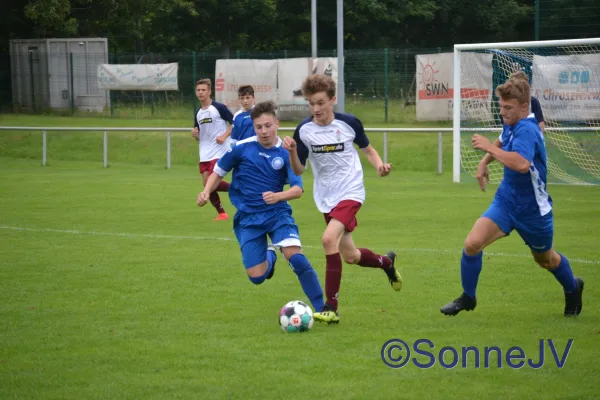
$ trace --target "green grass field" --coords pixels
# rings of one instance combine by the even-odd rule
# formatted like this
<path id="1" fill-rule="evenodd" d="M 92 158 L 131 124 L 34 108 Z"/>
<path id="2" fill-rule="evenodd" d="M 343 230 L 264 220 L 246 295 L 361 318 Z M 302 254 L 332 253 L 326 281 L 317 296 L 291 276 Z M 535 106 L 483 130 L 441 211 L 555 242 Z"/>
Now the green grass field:
<path id="1" fill-rule="evenodd" d="M 186 133 L 173 134 L 173 167 L 165 170 L 165 133 L 109 133 L 109 168 L 102 168 L 102 133 L 58 132 L 48 133 L 48 166 L 41 167 L 41 132 L 0 131 L 0 399 L 206 399 L 263 398 L 394 399 L 459 399 L 479 397 L 498 399 L 590 399 L 599 396 L 600 274 L 600 187 L 550 185 L 555 205 L 555 248 L 569 257 L 575 273 L 585 279 L 584 308 L 579 318 L 563 318 L 564 293 L 553 276 L 536 265 L 516 233 L 495 243 L 485 251 L 476 310 L 453 318 L 440 315 L 440 306 L 460 295 L 460 254 L 465 235 L 493 197 L 495 185 L 483 194 L 475 184 L 452 184 L 450 135 L 444 138 L 444 174 L 437 176 L 437 135 L 422 134 L 390 135 L 389 158 L 395 169 L 388 178 L 378 178 L 372 168 L 365 164 L 367 201 L 359 213 L 355 241 L 378 252 L 396 249 L 405 283 L 402 292 L 393 292 L 383 272 L 344 264 L 340 303 L 341 322 L 338 326 L 317 325 L 307 334 L 284 334 L 276 323 L 279 310 L 289 300 L 306 300 L 293 272 L 280 257 L 274 278 L 257 287 L 251 284 L 244 271 L 230 221 L 214 222 L 215 210 L 194 205 L 202 184 L 197 169 L 197 148 Z M 306 252 L 323 285 L 325 260 L 319 243 L 325 225 L 312 200 L 312 177 L 308 171 L 303 198 L 291 202 Z M 396 337 L 411 344 L 421 338 L 433 341 L 436 364 L 425 370 L 411 363 L 399 369 L 388 368 L 380 356 L 383 344 Z M 547 344 L 542 368 L 510 368 L 505 354 L 513 345 L 522 347 L 527 358 L 539 363 L 539 339 L 553 339 L 559 360 L 569 339 L 574 339 L 564 367 L 559 369 Z M 2 116 L 0 125 L 59 126 L 108 126 L 108 119 Z M 443 368 L 436 356 L 444 346 L 480 348 L 480 368 L 476 368 L 473 354 L 454 368 Z M 187 126 L 186 121 L 116 120 L 112 126 Z M 503 353 L 501 369 L 494 353 L 485 369 L 484 347 L 497 346 Z M 381 150 L 381 135 L 372 135 L 374 145 Z M 428 363 L 429 357 L 413 353 L 417 362 Z M 224 195 L 224 206 L 231 216 L 234 210 Z"/>

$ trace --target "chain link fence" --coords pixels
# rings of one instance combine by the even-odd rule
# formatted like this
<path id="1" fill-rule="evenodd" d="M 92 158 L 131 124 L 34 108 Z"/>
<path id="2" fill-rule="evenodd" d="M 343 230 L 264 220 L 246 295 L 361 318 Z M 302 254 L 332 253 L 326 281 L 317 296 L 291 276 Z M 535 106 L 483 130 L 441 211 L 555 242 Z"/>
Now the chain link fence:
<path id="1" fill-rule="evenodd" d="M 215 83 L 215 65 L 217 60 L 225 58 L 222 54 L 205 52 L 129 54 L 85 54 L 53 53 L 39 54 L 30 52 L 26 53 L 0 54 L 0 106 L 2 112 L 120 117 L 144 119 L 151 118 L 188 119 L 198 105 L 194 92 L 194 83 L 200 78 L 210 78 Z M 451 48 L 421 48 L 387 49 L 346 50 L 344 63 L 346 112 L 351 112 L 371 123 L 398 123 L 414 121 L 416 55 L 453 51 Z M 158 92 L 150 91 L 107 91 L 98 89 L 96 82 L 96 67 L 98 63 L 121 64 L 141 64 L 178 63 L 178 82 L 179 90 Z M 230 51 L 229 58 L 250 59 L 268 59 L 310 57 L 310 51 L 246 52 Z M 337 57 L 337 50 L 320 50 L 318 57 Z M 93 99 L 108 96 L 99 108 Z"/>

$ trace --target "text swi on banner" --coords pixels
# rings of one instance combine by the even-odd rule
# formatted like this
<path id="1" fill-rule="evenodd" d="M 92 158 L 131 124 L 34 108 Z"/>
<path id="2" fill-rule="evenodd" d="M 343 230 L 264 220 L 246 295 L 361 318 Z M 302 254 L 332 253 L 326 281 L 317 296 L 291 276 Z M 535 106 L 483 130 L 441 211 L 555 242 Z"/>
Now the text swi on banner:
<path id="1" fill-rule="evenodd" d="M 418 121 L 442 121 L 453 120 L 453 98 L 454 94 L 453 79 L 453 53 L 437 53 L 439 54 L 416 55 L 416 113 Z M 460 89 L 462 106 L 461 115 L 461 120 L 488 120 L 492 119 L 491 106 L 493 83 L 492 54 L 463 53 L 461 59 L 462 76 Z"/>

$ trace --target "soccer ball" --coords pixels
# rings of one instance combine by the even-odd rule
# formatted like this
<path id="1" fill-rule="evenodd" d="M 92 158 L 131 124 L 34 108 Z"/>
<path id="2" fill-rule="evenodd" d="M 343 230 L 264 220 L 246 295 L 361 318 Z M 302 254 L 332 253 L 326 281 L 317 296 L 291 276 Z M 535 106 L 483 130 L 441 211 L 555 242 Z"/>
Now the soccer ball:
<path id="1" fill-rule="evenodd" d="M 303 302 L 298 300 L 294 301 L 290 301 L 282 307 L 279 313 L 279 325 L 284 332 L 305 332 L 311 329 L 314 323 L 313 312 L 310 306 Z"/>

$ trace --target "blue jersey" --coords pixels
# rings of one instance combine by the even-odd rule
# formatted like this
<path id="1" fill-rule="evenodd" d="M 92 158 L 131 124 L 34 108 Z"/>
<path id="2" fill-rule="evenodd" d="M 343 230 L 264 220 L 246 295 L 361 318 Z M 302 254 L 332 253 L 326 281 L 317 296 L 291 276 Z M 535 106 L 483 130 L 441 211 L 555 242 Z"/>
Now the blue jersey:
<path id="1" fill-rule="evenodd" d="M 231 138 L 234 142 L 246 139 L 256 135 L 255 130 L 254 132 L 253 122 L 250 115 L 252 110 L 246 111 L 240 110 L 234 115 L 233 120 L 233 127 L 232 129 Z"/>
<path id="2" fill-rule="evenodd" d="M 217 163 L 213 171 L 223 178 L 229 171 L 233 170 L 232 178 L 228 192 L 230 200 L 237 210 L 244 213 L 291 212 L 291 208 L 287 202 L 279 202 L 271 205 L 264 203 L 263 192 L 282 192 L 285 184 L 289 183 L 290 187 L 295 186 L 303 187 L 301 178 L 293 173 L 290 162 L 288 151 L 282 148 L 282 142 L 280 138 L 275 146 L 267 149 L 260 144 L 255 136 L 239 142 L 229 150 Z"/>
<path id="3" fill-rule="evenodd" d="M 529 172 L 523 173 L 504 167 L 504 177 L 496 193 L 496 198 L 504 203 L 508 209 L 513 210 L 517 215 L 525 217 L 544 216 L 552 210 L 552 200 L 547 191 L 547 159 L 544 138 L 534 115 L 530 114 L 528 118 L 523 119 L 512 126 L 504 125 L 500 138 L 503 150 L 509 152 L 516 152 L 530 162 Z"/>

